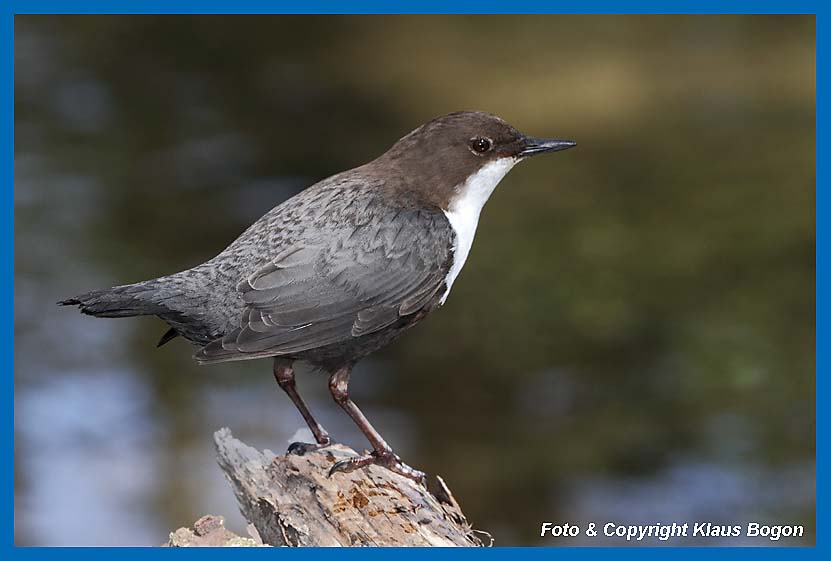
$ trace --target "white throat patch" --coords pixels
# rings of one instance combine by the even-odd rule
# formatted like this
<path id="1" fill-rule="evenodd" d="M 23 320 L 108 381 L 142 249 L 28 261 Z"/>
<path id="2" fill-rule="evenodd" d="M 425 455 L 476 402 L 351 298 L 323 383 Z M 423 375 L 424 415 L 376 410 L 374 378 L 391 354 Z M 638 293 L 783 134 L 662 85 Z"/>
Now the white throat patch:
<path id="1" fill-rule="evenodd" d="M 450 203 L 448 209 L 444 211 L 455 233 L 455 238 L 453 248 L 453 264 L 445 279 L 446 289 L 439 303 L 444 304 L 450 292 L 451 287 L 465 263 L 472 245 L 481 210 L 500 181 L 512 168 L 519 161 L 514 158 L 501 158 L 485 165 L 458 187 L 456 196 Z"/>

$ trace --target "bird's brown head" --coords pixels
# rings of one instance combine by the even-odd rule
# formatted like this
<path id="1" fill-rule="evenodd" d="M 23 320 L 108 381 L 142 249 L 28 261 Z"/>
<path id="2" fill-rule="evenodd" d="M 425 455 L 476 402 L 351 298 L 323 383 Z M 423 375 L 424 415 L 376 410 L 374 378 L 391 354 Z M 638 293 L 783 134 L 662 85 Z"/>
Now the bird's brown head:
<path id="1" fill-rule="evenodd" d="M 493 177 L 498 176 L 496 183 L 518 162 L 532 155 L 564 150 L 576 145 L 573 141 L 534 138 L 524 135 L 501 118 L 485 112 L 456 112 L 436 118 L 417 128 L 394 144 L 388 151 L 371 164 L 377 168 L 396 171 L 408 189 L 419 191 L 423 197 L 447 210 L 453 200 L 464 194 L 464 184 L 478 174 Z"/>

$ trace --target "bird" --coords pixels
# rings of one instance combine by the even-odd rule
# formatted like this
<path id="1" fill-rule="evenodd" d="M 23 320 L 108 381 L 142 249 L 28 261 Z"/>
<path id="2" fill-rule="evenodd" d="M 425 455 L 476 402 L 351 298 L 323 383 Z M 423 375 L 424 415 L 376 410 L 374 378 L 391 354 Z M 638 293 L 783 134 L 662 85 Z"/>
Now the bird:
<path id="1" fill-rule="evenodd" d="M 353 367 L 361 359 L 392 342 L 444 304 L 470 252 L 482 209 L 499 182 L 515 165 L 535 155 L 565 150 L 577 145 L 574 141 L 528 137 L 499 117 L 482 111 L 459 111 L 434 118 L 404 136 L 373 161 L 319 181 L 268 211 L 214 258 L 200 265 L 168 276 L 89 292 L 57 303 L 66 306 L 77 306 L 83 314 L 103 318 L 156 315 L 170 326 L 157 346 L 180 336 L 199 348 L 193 357 L 200 365 L 270 357 L 275 380 L 299 411 L 314 436 L 315 443 L 293 443 L 287 451 L 301 455 L 330 446 L 334 442 L 296 390 L 294 363 L 302 360 L 327 374 L 330 394 L 368 439 L 373 451 L 334 463 L 328 476 L 375 464 L 424 485 L 426 474 L 404 463 L 351 399 L 348 386 Z"/>

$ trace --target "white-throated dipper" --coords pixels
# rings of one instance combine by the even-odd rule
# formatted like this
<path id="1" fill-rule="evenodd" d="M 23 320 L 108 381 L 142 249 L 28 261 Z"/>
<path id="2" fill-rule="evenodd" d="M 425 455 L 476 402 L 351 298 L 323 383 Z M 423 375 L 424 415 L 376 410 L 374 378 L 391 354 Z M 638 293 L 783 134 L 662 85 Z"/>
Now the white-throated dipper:
<path id="1" fill-rule="evenodd" d="M 374 161 L 323 180 L 270 210 L 216 257 L 191 269 L 156 279 L 91 292 L 59 302 L 63 305 L 78 305 L 83 313 L 98 317 L 158 316 L 171 326 L 158 346 L 179 335 L 202 348 L 194 355 L 199 364 L 274 357 L 274 377 L 302 414 L 318 444 L 294 443 L 289 450 L 299 454 L 331 444 L 329 434 L 314 418 L 295 387 L 293 361 L 304 360 L 328 373 L 330 394 L 367 436 L 374 452 L 334 464 L 329 474 L 376 464 L 423 483 L 425 475 L 403 463 L 350 398 L 346 387 L 355 362 L 391 342 L 444 303 L 470 251 L 481 210 L 498 183 L 517 163 L 532 155 L 573 148 L 573 141 L 534 138 L 523 135 L 499 117 L 481 112 L 456 112 L 435 119 L 410 132 Z"/>

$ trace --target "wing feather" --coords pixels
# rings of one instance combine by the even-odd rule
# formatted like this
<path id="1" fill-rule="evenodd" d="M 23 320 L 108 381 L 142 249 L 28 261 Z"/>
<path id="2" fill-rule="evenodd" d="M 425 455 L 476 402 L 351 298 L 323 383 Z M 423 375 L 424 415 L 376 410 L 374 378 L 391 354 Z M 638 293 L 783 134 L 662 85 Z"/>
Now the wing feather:
<path id="1" fill-rule="evenodd" d="M 237 288 L 245 307 L 240 316 L 239 326 L 197 352 L 197 359 L 203 362 L 292 354 L 342 342 L 378 331 L 393 324 L 402 317 L 415 313 L 428 304 L 444 283 L 450 262 L 453 231 L 441 210 L 394 209 L 360 202 L 347 207 L 354 216 L 344 216 L 343 207 L 338 213 L 339 224 L 331 225 L 325 236 L 321 228 L 310 228 L 289 247 L 279 251 L 273 259 L 238 283 Z"/>

